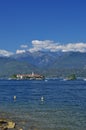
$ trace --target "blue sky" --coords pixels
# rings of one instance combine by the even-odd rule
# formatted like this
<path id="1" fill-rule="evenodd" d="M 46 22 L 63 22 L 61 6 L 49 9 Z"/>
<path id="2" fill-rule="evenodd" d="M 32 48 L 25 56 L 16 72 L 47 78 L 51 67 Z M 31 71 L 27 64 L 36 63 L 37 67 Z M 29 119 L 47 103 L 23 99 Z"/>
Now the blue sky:
<path id="1" fill-rule="evenodd" d="M 18 49 L 27 47 L 22 45 L 28 45 L 28 48 L 31 48 L 32 44 L 34 47 L 34 41 L 36 40 L 37 45 L 38 45 L 37 41 L 45 41 L 48 40 L 48 44 L 52 42 L 53 40 L 52 45 L 58 43 L 62 44 L 77 43 L 86 43 L 86 1 L 84 0 L 0 0 L 0 50 L 6 50 L 14 52 Z M 43 42 L 41 42 L 42 45 Z"/>

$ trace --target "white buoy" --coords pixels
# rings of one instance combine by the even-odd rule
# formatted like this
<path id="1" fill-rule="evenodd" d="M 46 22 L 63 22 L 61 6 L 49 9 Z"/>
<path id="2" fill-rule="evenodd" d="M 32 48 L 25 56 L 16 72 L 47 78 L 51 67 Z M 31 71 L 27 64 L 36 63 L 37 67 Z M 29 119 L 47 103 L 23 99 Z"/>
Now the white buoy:
<path id="1" fill-rule="evenodd" d="M 41 99 L 42 103 L 44 101 L 44 97 L 42 95 Z"/>
<path id="2" fill-rule="evenodd" d="M 16 100 L 16 96 L 14 96 L 13 99 Z"/>

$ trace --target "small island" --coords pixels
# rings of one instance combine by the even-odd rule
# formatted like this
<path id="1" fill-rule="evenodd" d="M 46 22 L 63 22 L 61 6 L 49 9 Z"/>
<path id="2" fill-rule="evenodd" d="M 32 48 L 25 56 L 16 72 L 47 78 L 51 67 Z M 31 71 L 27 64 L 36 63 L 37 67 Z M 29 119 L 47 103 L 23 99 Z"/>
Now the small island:
<path id="1" fill-rule="evenodd" d="M 36 80 L 40 80 L 44 79 L 44 76 L 39 74 L 35 74 L 33 71 L 31 74 L 16 74 L 12 76 L 12 79 L 19 79 L 23 80 L 23 79 Z"/>
<path id="2" fill-rule="evenodd" d="M 75 74 L 72 74 L 68 76 L 67 79 L 68 80 L 76 80 L 77 79 Z"/>

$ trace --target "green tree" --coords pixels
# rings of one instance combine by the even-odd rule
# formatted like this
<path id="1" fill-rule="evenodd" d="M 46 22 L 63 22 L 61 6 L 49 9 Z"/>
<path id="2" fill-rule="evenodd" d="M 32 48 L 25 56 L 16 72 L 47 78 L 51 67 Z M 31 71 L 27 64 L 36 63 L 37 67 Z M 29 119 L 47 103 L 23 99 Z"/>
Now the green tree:
<path id="1" fill-rule="evenodd" d="M 75 80 L 76 79 L 76 75 L 74 74 L 70 74 L 72 75 L 68 76 L 68 79 L 71 80 Z"/>

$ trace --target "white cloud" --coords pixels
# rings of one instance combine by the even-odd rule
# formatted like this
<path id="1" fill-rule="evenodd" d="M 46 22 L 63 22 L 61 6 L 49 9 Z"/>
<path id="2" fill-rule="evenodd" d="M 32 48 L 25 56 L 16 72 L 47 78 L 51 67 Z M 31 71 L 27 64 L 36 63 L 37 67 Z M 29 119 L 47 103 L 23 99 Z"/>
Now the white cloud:
<path id="1" fill-rule="evenodd" d="M 64 44 L 56 43 L 53 41 L 47 40 L 41 41 L 37 40 L 33 40 L 32 43 L 32 48 L 29 49 L 30 52 L 39 51 L 43 50 L 47 50 L 55 52 L 60 51 L 67 52 L 68 51 L 72 51 L 76 52 L 77 51 L 82 52 L 86 52 L 86 43 L 72 43 Z"/>
<path id="2" fill-rule="evenodd" d="M 86 52 L 86 43 L 80 42 L 82 43 L 69 43 L 65 44 L 57 43 L 53 41 L 49 40 L 39 41 L 41 40 L 33 40 L 32 43 L 32 48 L 28 48 L 28 45 L 21 45 L 21 48 L 23 49 L 20 49 L 16 50 L 16 54 L 26 53 L 24 52 L 28 51 L 32 52 L 39 51 L 47 51 L 56 52 L 60 51 L 65 52 L 71 51 L 78 52 L 76 51 L 82 52 Z M 13 55 L 13 53 L 5 50 L 0 50 L 0 56 L 5 56 L 9 57 L 9 56 Z"/>
<path id="3" fill-rule="evenodd" d="M 29 49 L 30 52 L 44 50 L 50 50 L 56 47 L 57 44 L 53 42 L 55 41 L 46 40 L 42 41 L 37 40 L 33 40 L 32 43 L 32 45 L 33 47 Z"/>
<path id="4" fill-rule="evenodd" d="M 77 51 L 82 52 L 86 52 L 86 43 L 68 43 L 70 44 L 66 44 L 62 49 L 62 51 L 66 51 L 64 52 L 68 51 L 72 51 L 77 52 Z"/>
<path id="5" fill-rule="evenodd" d="M 24 48 L 28 48 L 28 45 L 22 45 L 19 47 Z"/>
<path id="6" fill-rule="evenodd" d="M 86 52 L 86 43 L 81 43 L 83 42 L 79 43 L 71 43 L 63 44 L 49 40 L 42 40 L 44 41 L 40 40 L 33 40 L 32 43 L 32 47 L 30 48 L 29 49 L 28 45 L 24 44 L 20 46 L 22 49 L 16 51 L 16 54 L 25 53 L 27 51 L 31 52 L 40 51 L 47 51 L 56 52 L 60 51 L 65 52 L 71 51 L 78 52 L 76 51 L 82 52 Z"/>
<path id="7" fill-rule="evenodd" d="M 16 54 L 26 53 L 25 52 L 27 51 L 25 50 L 16 50 Z"/>
<path id="8" fill-rule="evenodd" d="M 0 56 L 5 56 L 9 57 L 9 56 L 13 55 L 13 53 L 5 50 L 0 50 Z"/>

